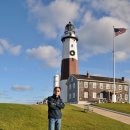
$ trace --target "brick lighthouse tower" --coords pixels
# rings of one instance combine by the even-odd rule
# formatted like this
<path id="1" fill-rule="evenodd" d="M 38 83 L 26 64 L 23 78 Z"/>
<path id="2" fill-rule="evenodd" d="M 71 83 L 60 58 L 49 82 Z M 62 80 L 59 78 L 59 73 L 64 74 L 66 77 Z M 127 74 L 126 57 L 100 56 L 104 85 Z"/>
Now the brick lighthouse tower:
<path id="1" fill-rule="evenodd" d="M 64 34 L 61 39 L 61 40 L 63 44 L 62 56 L 61 73 L 61 77 L 60 86 L 62 90 L 61 92 L 61 96 L 65 103 L 66 101 L 67 103 L 67 87 L 66 83 L 68 78 L 71 74 L 78 74 L 78 62 L 77 45 L 78 37 L 76 36 L 75 31 L 74 25 L 70 22 L 65 26 L 65 29 Z"/>

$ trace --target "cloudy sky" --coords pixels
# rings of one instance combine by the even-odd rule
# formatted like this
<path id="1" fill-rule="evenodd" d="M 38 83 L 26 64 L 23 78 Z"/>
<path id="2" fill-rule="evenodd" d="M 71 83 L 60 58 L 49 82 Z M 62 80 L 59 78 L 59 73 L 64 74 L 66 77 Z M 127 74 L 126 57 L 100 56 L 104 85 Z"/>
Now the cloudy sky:
<path id="1" fill-rule="evenodd" d="M 39 101 L 48 96 L 52 94 L 53 84 L 53 77 L 56 73 L 60 73 L 60 67 L 62 55 L 62 50 L 61 37 L 63 34 L 65 25 L 70 21 L 73 23 L 76 29 L 76 32 L 79 38 L 78 45 L 79 69 L 79 74 L 86 74 L 87 70 L 92 75 L 97 75 L 108 76 L 112 77 L 112 55 L 113 33 L 113 27 L 122 27 L 127 28 L 127 32 L 114 38 L 115 42 L 116 70 L 116 77 L 120 78 L 124 76 L 126 79 L 130 79 L 130 9 L 130 0 L 112 0 L 114 1 L 106 0 L 15 0 L 11 1 L 7 0 L 1 0 L 0 3 L 0 102 L 32 103 Z"/>

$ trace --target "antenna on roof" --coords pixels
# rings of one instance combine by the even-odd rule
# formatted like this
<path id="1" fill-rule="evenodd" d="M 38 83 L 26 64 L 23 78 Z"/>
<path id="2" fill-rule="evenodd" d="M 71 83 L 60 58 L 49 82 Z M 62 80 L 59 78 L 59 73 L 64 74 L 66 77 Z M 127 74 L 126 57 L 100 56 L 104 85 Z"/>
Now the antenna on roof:
<path id="1" fill-rule="evenodd" d="M 88 70 L 86 75 L 88 79 L 90 76 L 89 72 L 88 73 Z"/>

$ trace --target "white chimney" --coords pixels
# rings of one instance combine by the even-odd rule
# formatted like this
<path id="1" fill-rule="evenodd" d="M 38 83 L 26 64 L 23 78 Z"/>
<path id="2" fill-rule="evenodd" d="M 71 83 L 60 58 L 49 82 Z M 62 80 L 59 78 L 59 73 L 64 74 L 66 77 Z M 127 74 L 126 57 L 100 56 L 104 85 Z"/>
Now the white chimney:
<path id="1" fill-rule="evenodd" d="M 54 82 L 53 87 L 55 88 L 56 87 L 60 87 L 60 75 L 56 74 L 54 77 Z"/>

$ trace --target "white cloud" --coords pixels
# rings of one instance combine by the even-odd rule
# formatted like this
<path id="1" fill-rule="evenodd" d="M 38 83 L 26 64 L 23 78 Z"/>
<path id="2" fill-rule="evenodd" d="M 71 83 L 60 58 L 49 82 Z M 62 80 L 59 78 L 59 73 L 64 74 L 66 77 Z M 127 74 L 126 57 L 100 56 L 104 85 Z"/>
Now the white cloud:
<path id="1" fill-rule="evenodd" d="M 12 90 L 17 91 L 25 91 L 32 90 L 32 87 L 30 86 L 24 85 L 26 86 L 18 85 L 13 85 L 11 88 Z"/>
<path id="2" fill-rule="evenodd" d="M 0 92 L 0 96 L 5 96 L 6 94 L 4 92 Z"/>
<path id="3" fill-rule="evenodd" d="M 9 92 L 6 90 L 2 90 L 4 91 L 0 91 L 0 96 L 1 96 L 5 98 L 9 95 L 7 93 Z"/>
<path id="4" fill-rule="evenodd" d="M 105 12 L 109 15 L 113 17 L 115 17 L 123 21 L 124 21 L 129 24 L 130 22 L 130 17 L 128 17 L 130 13 L 130 7 L 129 9 L 130 5 L 130 1 L 128 0 L 116 0 L 112 1 L 108 0 L 94 0 L 96 1 L 92 1 L 92 6 L 93 6 L 95 10 L 97 10 L 101 12 L 101 11 Z"/>
<path id="5" fill-rule="evenodd" d="M 130 70 L 127 70 L 123 72 L 126 72 L 124 73 L 130 74 Z"/>
<path id="6" fill-rule="evenodd" d="M 3 49 L 0 45 L 0 54 L 3 54 Z"/>
<path id="7" fill-rule="evenodd" d="M 27 49 L 26 51 L 29 56 L 33 57 L 42 61 L 43 61 L 43 64 L 49 66 L 49 67 L 53 67 L 54 68 L 59 67 L 60 63 L 60 58 L 61 56 L 60 51 L 53 47 L 54 46 L 46 45 L 47 46 L 43 45 L 45 46 L 40 46 L 36 48 Z"/>
<path id="8" fill-rule="evenodd" d="M 80 46 L 79 45 L 81 52 L 80 50 L 81 55 L 80 59 L 85 59 L 85 60 L 91 56 L 105 53 L 112 52 L 113 36 L 113 26 L 116 27 L 122 27 L 129 28 L 130 25 L 130 19 L 126 19 L 129 17 L 130 11 L 130 7 L 129 9 L 130 2 L 126 1 L 116 0 L 112 2 L 108 0 L 103 0 L 105 1 L 100 0 L 90 1 L 88 0 L 89 8 L 92 8 L 88 10 L 86 8 L 86 12 L 83 17 L 81 26 L 80 26 L 78 31 Z M 115 42 L 116 60 L 119 61 L 124 61 L 130 58 L 130 54 L 129 50 L 130 46 L 129 40 L 130 42 L 130 36 L 129 38 L 130 33 L 129 29 L 128 29 L 126 33 L 119 36 L 115 37 Z M 123 13 L 125 12 L 125 18 L 122 17 L 124 17 Z M 103 14 L 105 13 L 106 15 Z M 95 16 L 98 15 L 100 16 Z"/>
<path id="9" fill-rule="evenodd" d="M 64 26 L 70 21 L 78 23 L 78 27 L 77 31 L 79 39 L 78 44 L 79 42 L 79 58 L 85 60 L 94 55 L 108 53 L 112 52 L 113 32 L 113 25 L 116 27 L 123 27 L 128 28 L 130 27 L 130 16 L 129 18 L 130 10 L 130 1 L 128 0 L 122 1 L 124 0 L 115 0 L 111 2 L 110 0 L 94 0 L 96 1 L 88 0 L 74 0 L 76 1 L 68 0 L 58 0 L 52 1 L 46 4 L 40 0 L 27 0 L 29 12 L 37 19 L 37 26 L 40 31 L 45 35 L 50 38 L 56 38 L 57 35 L 60 34 L 62 35 Z M 130 45 L 129 40 L 130 42 L 130 36 L 129 38 L 130 33 L 129 29 L 128 29 L 126 33 L 119 36 L 115 38 L 115 47 L 117 52 L 124 52 L 128 55 L 123 54 L 117 57 L 117 53 L 116 56 L 119 62 L 120 61 L 121 61 L 129 59 L 130 52 L 129 51 Z M 62 29 L 62 34 L 61 32 Z"/>
<path id="10" fill-rule="evenodd" d="M 0 39 L 0 43 L 3 48 L 8 49 L 10 48 L 10 46 L 7 40 L 4 39 Z"/>
<path id="11" fill-rule="evenodd" d="M 9 54 L 15 55 L 15 56 L 20 54 L 21 52 L 22 45 L 21 47 L 21 45 L 17 45 L 15 46 L 11 44 L 5 39 L 0 39 L 0 54 L 4 54 L 6 52 L 11 53 Z"/>
<path id="12" fill-rule="evenodd" d="M 57 31 L 64 28 L 65 24 L 69 23 L 68 22 L 68 21 L 72 21 L 76 19 L 78 19 L 79 14 L 78 12 L 80 8 L 78 7 L 80 7 L 77 3 L 73 2 L 70 0 L 56 0 L 51 2 L 47 5 L 43 4 L 45 3 L 41 1 L 43 0 L 27 0 L 28 8 L 31 13 L 32 14 L 36 17 L 38 21 L 37 26 L 37 28 L 47 36 L 47 37 L 54 38 L 57 36 Z"/>
<path id="13" fill-rule="evenodd" d="M 116 61 L 124 61 L 129 58 L 130 58 L 129 54 L 128 56 L 126 52 L 119 51 L 115 53 L 115 57 Z"/>
<path id="14" fill-rule="evenodd" d="M 128 78 L 124 79 L 128 82 L 129 86 L 129 97 L 130 95 L 130 78 Z"/>
<path id="15" fill-rule="evenodd" d="M 87 12 L 87 13 L 84 17 L 83 21 L 83 25 L 79 28 L 78 32 L 80 45 L 80 50 L 83 50 L 79 53 L 84 53 L 84 55 L 82 55 L 83 60 L 84 59 L 89 57 L 90 56 L 99 54 L 103 53 L 107 53 L 111 51 L 112 51 L 113 37 L 113 25 L 116 25 L 116 27 L 121 27 L 119 26 L 127 27 L 128 25 L 122 21 L 118 19 L 111 17 L 103 17 L 99 19 L 93 18 L 93 16 L 89 15 L 91 14 Z M 130 39 L 128 34 L 130 33 L 124 33 L 126 34 L 122 34 L 122 36 L 118 36 L 118 40 L 117 38 L 115 38 L 115 42 L 116 50 L 119 51 L 121 50 L 124 51 L 130 47 L 129 41 Z M 123 45 L 125 44 L 126 46 Z M 124 48 L 123 50 L 121 49 Z M 85 53 L 83 52 L 87 52 Z"/>
<path id="16" fill-rule="evenodd" d="M 19 55 L 21 51 L 21 45 L 16 45 L 18 46 L 14 46 L 10 48 L 10 50 L 11 54 L 15 55 Z"/>

